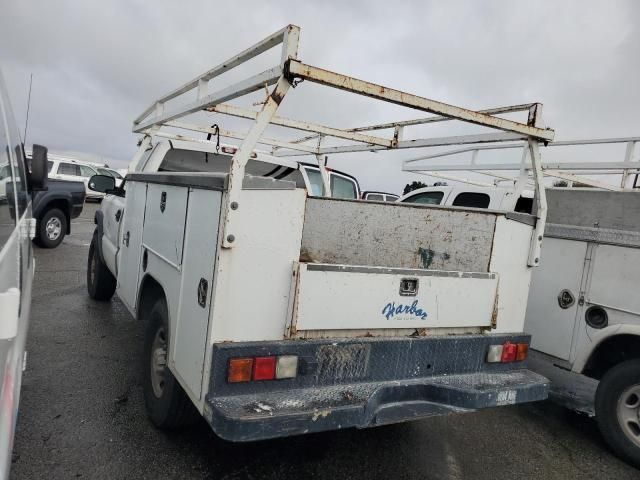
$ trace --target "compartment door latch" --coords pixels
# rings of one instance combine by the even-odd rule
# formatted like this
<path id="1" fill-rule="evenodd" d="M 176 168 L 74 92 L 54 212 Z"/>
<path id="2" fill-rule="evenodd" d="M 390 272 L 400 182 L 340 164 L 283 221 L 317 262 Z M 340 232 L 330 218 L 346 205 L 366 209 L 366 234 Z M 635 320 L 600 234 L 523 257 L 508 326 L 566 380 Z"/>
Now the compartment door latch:
<path id="1" fill-rule="evenodd" d="M 413 296 L 417 295 L 419 282 L 417 278 L 404 278 L 400 280 L 399 295 L 404 296 Z"/>

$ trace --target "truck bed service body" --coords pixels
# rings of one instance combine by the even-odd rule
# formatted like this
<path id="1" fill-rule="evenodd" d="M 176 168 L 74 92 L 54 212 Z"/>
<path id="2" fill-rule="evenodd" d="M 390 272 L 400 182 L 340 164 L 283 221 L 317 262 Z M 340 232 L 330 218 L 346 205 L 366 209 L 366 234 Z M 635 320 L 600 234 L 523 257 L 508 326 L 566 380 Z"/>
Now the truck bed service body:
<path id="1" fill-rule="evenodd" d="M 246 441 L 350 427 L 366 427 L 547 398 L 548 380 L 525 367 L 530 337 L 522 333 L 532 267 L 538 266 L 546 203 L 543 189 L 536 188 L 537 215 L 492 210 L 374 202 L 341 198 L 326 166 L 324 155 L 351 151 L 388 150 L 491 141 L 523 140 L 529 143 L 533 163 L 539 162 L 538 141 L 551 141 L 554 132 L 540 127 L 541 104 L 518 105 L 481 114 L 306 65 L 297 60 L 298 27 L 289 26 L 156 101 L 134 123 L 134 131 L 145 135 L 121 189 L 105 176 L 91 177 L 90 188 L 108 193 L 96 218 L 97 227 L 89 254 L 88 286 L 91 297 L 107 301 L 115 291 L 134 316 L 145 321 L 145 402 L 152 421 L 161 428 L 187 424 L 195 411 L 204 416 L 218 435 L 229 440 Z M 459 120 L 491 127 L 499 132 L 459 137 L 403 140 L 403 121 L 392 125 L 393 139 L 367 133 L 379 128 L 344 130 L 274 115 L 289 88 L 304 80 L 439 115 L 413 121 Z M 280 65 L 211 94 L 207 91 L 210 79 L 277 45 L 283 45 Z M 199 110 L 251 120 L 247 134 L 222 129 L 219 122 L 213 127 L 184 123 L 178 119 Z M 222 103 L 275 84 L 257 111 Z M 298 155 L 310 155 L 317 160 L 323 191 L 313 193 Z M 313 133 L 290 142 L 263 136 L 269 124 Z M 164 103 L 193 89 L 197 100 L 172 110 Z M 491 114 L 517 111 L 529 112 L 525 123 L 501 119 Z M 241 140 L 238 147 L 221 146 L 212 135 Z M 205 133 L 209 139 L 188 138 L 174 129 Z M 272 146 L 270 153 L 256 151 L 256 144 Z M 327 143 L 325 137 L 342 139 L 340 146 Z"/>

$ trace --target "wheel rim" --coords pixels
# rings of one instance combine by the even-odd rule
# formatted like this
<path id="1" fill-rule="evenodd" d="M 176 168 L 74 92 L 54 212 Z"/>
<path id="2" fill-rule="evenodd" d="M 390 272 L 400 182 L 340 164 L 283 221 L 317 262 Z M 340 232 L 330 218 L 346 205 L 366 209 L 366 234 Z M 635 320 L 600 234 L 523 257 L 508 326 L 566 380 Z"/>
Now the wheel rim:
<path id="1" fill-rule="evenodd" d="M 62 223 L 59 218 L 55 217 L 51 217 L 45 224 L 45 229 L 46 235 L 48 239 L 53 241 L 57 240 L 60 236 L 62 229 Z"/>
<path id="2" fill-rule="evenodd" d="M 157 398 L 161 397 L 164 389 L 165 383 L 166 357 L 166 344 L 167 346 L 165 328 L 160 328 L 156 333 L 152 344 L 151 353 L 151 382 L 154 394 Z"/>
<path id="3" fill-rule="evenodd" d="M 625 390 L 619 398 L 617 408 L 617 414 L 619 423 L 625 435 L 630 440 L 637 446 L 640 447 L 640 384 L 629 387 Z"/>

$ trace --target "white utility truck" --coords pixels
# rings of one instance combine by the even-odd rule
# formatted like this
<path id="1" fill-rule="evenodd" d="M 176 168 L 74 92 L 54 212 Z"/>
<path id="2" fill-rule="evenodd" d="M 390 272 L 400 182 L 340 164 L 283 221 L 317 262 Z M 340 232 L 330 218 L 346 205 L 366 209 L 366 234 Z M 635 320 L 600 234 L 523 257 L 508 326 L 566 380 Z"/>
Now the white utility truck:
<path id="1" fill-rule="evenodd" d="M 299 28 L 291 25 L 155 101 L 134 123 L 133 131 L 144 135 L 122 188 L 116 188 L 112 177 L 93 176 L 89 188 L 108 193 L 95 217 L 97 225 L 88 258 L 88 290 L 92 299 L 107 300 L 116 292 L 133 316 L 145 322 L 143 387 L 148 415 L 159 428 L 187 424 L 197 411 L 220 437 L 237 442 L 351 427 L 369 427 L 430 416 L 540 400 L 547 397 L 548 379 L 527 369 L 528 335 L 522 334 L 531 273 L 538 262 L 546 210 L 544 191 L 536 181 L 536 215 L 492 210 L 363 201 L 344 197 L 325 165 L 325 155 L 376 150 L 372 165 L 385 151 L 446 145 L 525 140 L 537 166 L 539 142 L 552 141 L 554 132 L 542 126 L 540 103 L 480 111 L 464 109 L 318 68 L 301 62 L 297 57 Z M 433 114 L 416 120 L 348 129 L 341 129 L 274 115 L 287 93 L 302 80 Z M 208 84 L 218 82 L 218 76 L 279 45 L 283 46 L 275 67 L 210 93 Z M 494 129 L 469 136 L 404 139 L 405 128 L 453 119 Z M 223 103 L 272 86 L 258 110 Z M 306 137 L 287 141 L 263 134 L 270 125 L 308 132 Z M 305 165 L 294 160 L 297 155 L 312 155 L 322 188 L 314 193 Z M 247 133 L 220 129 L 222 114 L 249 120 Z M 215 126 L 199 126 L 179 119 L 202 110 L 216 116 Z M 518 123 L 495 115 L 522 111 L 527 119 Z M 220 147 L 219 137 L 241 140 L 237 148 Z M 205 133 L 209 138 L 188 138 L 176 130 Z M 387 128 L 392 132 L 388 137 L 370 133 Z M 273 147 L 269 152 L 256 152 L 257 144 Z M 196 97 L 184 105 L 188 92 Z"/>
<path id="2" fill-rule="evenodd" d="M 549 209 L 549 222 L 546 227 L 544 252 L 545 264 L 533 276 L 525 326 L 527 332 L 533 335 L 531 347 L 535 349 L 532 368 L 551 379 L 553 398 L 573 409 L 595 416 L 602 435 L 610 446 L 623 458 L 640 467 L 640 294 L 640 192 L 612 191 L 582 188 L 576 189 L 548 189 Z"/>
<path id="3" fill-rule="evenodd" d="M 584 149 L 596 145 L 602 148 L 596 161 L 541 162 L 543 174 L 566 181 L 567 188 L 546 188 L 548 210 L 543 253 L 546 262 L 533 274 L 524 330 L 532 335 L 530 368 L 551 380 L 550 397 L 569 408 L 595 417 L 605 440 L 621 457 L 640 467 L 640 297 L 637 292 L 640 281 L 640 162 L 634 158 L 640 136 L 554 142 L 550 147 L 567 147 L 564 153 L 585 156 Z M 511 194 L 512 199 L 532 186 L 528 175 L 532 166 L 526 162 L 526 148 L 520 143 L 465 148 L 426 156 L 405 163 L 405 170 L 456 181 L 455 185 L 448 187 L 429 187 L 411 192 L 399 201 L 431 201 L 448 205 L 466 191 L 487 203 Z M 478 152 L 510 148 L 523 149 L 521 163 L 481 163 L 474 160 Z M 502 187 L 440 173 L 460 171 L 465 169 L 494 177 L 497 183 L 509 182 L 512 187 Z M 424 160 L 465 153 L 472 152 L 472 162 L 467 164 L 423 164 Z M 614 148 L 624 147 L 624 161 L 615 161 Z M 501 171 L 519 170 L 521 175 L 511 178 Z M 581 187 L 568 188 L 572 183 Z"/>

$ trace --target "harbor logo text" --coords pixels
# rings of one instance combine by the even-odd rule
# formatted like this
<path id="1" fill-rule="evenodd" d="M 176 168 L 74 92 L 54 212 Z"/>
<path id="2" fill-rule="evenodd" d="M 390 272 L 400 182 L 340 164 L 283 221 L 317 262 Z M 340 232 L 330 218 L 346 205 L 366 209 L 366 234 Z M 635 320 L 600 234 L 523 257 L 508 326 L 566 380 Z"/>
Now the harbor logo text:
<path id="1" fill-rule="evenodd" d="M 389 320 L 396 316 L 401 317 L 395 319 L 407 319 L 410 317 L 418 318 L 423 320 L 427 318 L 427 313 L 420 308 L 418 308 L 418 301 L 416 300 L 410 305 L 397 304 L 394 302 L 390 302 L 386 304 L 381 313 Z"/>

